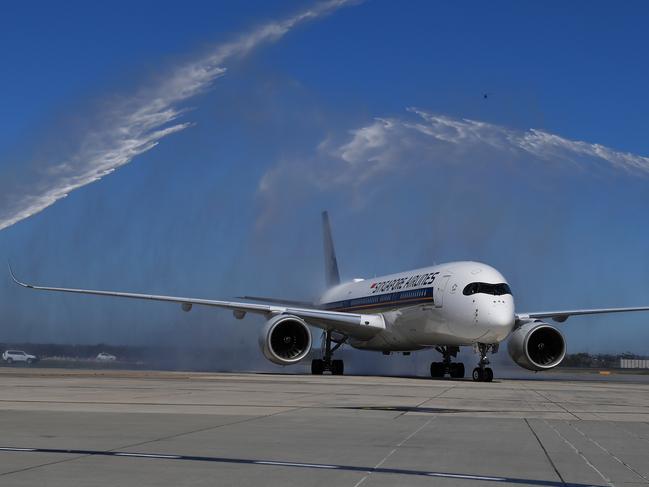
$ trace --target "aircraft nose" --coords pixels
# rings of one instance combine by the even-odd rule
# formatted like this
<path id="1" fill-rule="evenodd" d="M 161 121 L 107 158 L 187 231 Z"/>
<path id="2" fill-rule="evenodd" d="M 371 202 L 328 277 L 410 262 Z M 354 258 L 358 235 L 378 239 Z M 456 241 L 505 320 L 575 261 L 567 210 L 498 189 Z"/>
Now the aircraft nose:
<path id="1" fill-rule="evenodd" d="M 490 325 L 496 328 L 509 328 L 513 327 L 514 321 L 514 315 L 512 311 L 503 309 L 493 313 L 490 313 L 489 319 Z"/>
<path id="2" fill-rule="evenodd" d="M 492 304 L 489 308 L 487 319 L 488 327 L 497 335 L 499 340 L 504 339 L 510 332 L 513 328 L 515 319 L 513 303 L 510 303 L 506 301 L 500 301 Z"/>

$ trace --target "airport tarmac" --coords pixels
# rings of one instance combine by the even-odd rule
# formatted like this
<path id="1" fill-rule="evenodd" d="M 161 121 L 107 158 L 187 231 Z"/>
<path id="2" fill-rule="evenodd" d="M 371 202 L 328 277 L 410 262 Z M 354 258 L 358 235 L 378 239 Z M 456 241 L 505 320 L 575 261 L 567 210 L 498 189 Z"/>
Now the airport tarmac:
<path id="1" fill-rule="evenodd" d="M 71 371 L 47 369 L 5 368 L 0 370 L 0 486 L 239 486 L 243 485 L 328 486 L 459 485 L 464 486 L 526 485 L 545 486 L 576 485 L 649 485 L 649 383 L 645 380 L 618 382 L 613 375 L 606 381 L 497 380 L 493 383 L 384 377 L 108 371 Z"/>

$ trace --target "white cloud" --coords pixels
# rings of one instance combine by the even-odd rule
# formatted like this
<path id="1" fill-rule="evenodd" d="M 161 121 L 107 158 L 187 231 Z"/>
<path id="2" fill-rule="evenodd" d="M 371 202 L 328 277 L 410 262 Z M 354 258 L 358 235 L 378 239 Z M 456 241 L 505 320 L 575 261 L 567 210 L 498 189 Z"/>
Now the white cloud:
<path id="1" fill-rule="evenodd" d="M 377 118 L 362 126 L 349 131 L 341 137 L 332 136 L 320 143 L 313 155 L 296 160 L 282 161 L 263 175 L 259 185 L 259 195 L 264 202 L 258 225 L 264 226 L 283 204 L 295 204 L 294 200 L 287 202 L 282 200 L 299 194 L 311 196 L 307 188 L 314 188 L 320 191 L 348 190 L 351 205 L 366 204 L 377 190 L 377 183 L 391 184 L 389 178 L 394 176 L 423 177 L 428 173 L 423 169 L 449 165 L 492 165 L 504 169 L 503 163 L 522 167 L 526 164 L 557 167 L 568 166 L 589 170 L 605 168 L 647 175 L 649 171 L 649 157 L 619 151 L 597 144 L 572 140 L 540 130 L 517 130 L 489 123 L 435 114 L 411 107 L 404 116 Z"/>
<path id="2" fill-rule="evenodd" d="M 370 125 L 351 131 L 351 140 L 330 153 L 352 165 L 367 164 L 380 160 L 386 168 L 395 164 L 403 164 L 414 158 L 423 158 L 429 161 L 442 149 L 491 149 L 505 152 L 514 156 L 533 156 L 541 160 L 560 163 L 568 161 L 584 165 L 593 164 L 606 164 L 618 169 L 649 173 L 649 157 L 619 151 L 597 144 L 572 140 L 540 130 L 532 129 L 524 131 L 511 129 L 493 124 L 467 119 L 458 119 L 446 116 L 433 114 L 414 108 L 408 110 L 415 116 L 407 118 L 377 119 Z"/>
<path id="3" fill-rule="evenodd" d="M 190 126 L 188 122 L 178 123 L 178 118 L 183 114 L 182 103 L 208 89 L 214 81 L 225 73 L 224 63 L 234 57 L 243 56 L 260 45 L 278 40 L 293 28 L 306 21 L 318 18 L 352 2 L 348 0 L 331 0 L 316 5 L 284 20 L 271 22 L 242 35 L 234 41 L 217 46 L 206 55 L 195 61 L 179 67 L 157 85 L 145 87 L 137 93 L 116 104 L 103 118 L 103 125 L 87 132 L 75 153 L 56 162 L 47 162 L 38 174 L 29 175 L 29 183 L 20 188 L 11 188 L 21 193 L 14 195 L 3 195 L 6 201 L 12 201 L 0 209 L 0 231 L 48 207 L 74 190 L 98 180 L 131 161 L 135 157 L 153 148 L 163 139 Z"/>
<path id="4" fill-rule="evenodd" d="M 517 130 L 493 124 L 467 119 L 460 119 L 429 113 L 412 107 L 408 111 L 413 115 L 402 118 L 379 118 L 366 126 L 350 131 L 350 139 L 335 148 L 326 143 L 321 147 L 331 158 L 347 164 L 346 172 L 352 177 L 361 165 L 364 171 L 370 168 L 370 176 L 381 170 L 388 170 L 408 164 L 472 162 L 461 156 L 469 152 L 478 159 L 481 151 L 493 151 L 502 153 L 515 160 L 526 161 L 531 158 L 558 163 L 572 162 L 586 168 L 593 164 L 601 164 L 631 172 L 649 173 L 649 157 L 614 150 L 599 144 L 572 140 L 537 129 Z M 335 181 L 342 181 L 340 174 Z"/>

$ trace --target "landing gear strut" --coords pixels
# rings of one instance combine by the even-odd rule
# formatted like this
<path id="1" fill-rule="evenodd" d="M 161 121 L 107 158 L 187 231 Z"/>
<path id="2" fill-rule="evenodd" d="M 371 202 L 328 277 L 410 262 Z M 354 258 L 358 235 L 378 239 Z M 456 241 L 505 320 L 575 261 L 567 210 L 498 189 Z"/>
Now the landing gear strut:
<path id="1" fill-rule="evenodd" d="M 451 357 L 455 358 L 459 351 L 459 347 L 453 346 L 439 346 L 435 349 L 443 355 L 443 362 L 432 362 L 430 368 L 431 377 L 436 378 L 441 378 L 448 374 L 449 374 L 451 378 L 463 378 L 465 374 L 464 364 L 460 362 L 456 363 L 451 363 Z"/>
<path id="2" fill-rule="evenodd" d="M 332 348 L 332 331 L 326 331 L 324 335 L 324 342 L 323 359 L 312 359 L 311 370 L 313 375 L 322 375 L 324 371 L 329 371 L 333 375 L 343 375 L 344 371 L 344 364 L 343 360 L 332 360 L 333 353 L 344 344 L 348 337 L 344 337 L 338 341 L 334 341 L 335 345 Z"/>
<path id="3" fill-rule="evenodd" d="M 472 377 L 474 381 L 478 381 L 491 382 L 493 379 L 493 370 L 487 366 L 490 362 L 487 356 L 488 352 L 496 353 L 498 349 L 498 344 L 490 344 L 478 343 L 476 348 L 480 355 L 480 359 L 477 367 L 473 371 Z"/>

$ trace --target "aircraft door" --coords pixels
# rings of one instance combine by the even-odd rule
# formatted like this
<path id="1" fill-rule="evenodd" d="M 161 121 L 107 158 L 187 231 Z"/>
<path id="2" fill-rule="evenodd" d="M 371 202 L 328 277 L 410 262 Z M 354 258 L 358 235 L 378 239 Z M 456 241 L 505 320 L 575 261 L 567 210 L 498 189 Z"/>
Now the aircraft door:
<path id="1" fill-rule="evenodd" d="M 434 304 L 436 308 L 441 308 L 443 305 L 443 298 L 450 276 L 451 275 L 446 275 L 439 278 L 434 281 Z"/>

